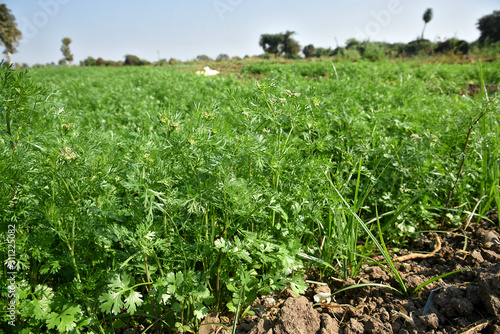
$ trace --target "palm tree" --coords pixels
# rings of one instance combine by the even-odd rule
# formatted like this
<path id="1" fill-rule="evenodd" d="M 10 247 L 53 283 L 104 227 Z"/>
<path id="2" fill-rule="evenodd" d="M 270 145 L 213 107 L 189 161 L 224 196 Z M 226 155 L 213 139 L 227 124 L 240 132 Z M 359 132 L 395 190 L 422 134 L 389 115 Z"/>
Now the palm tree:
<path id="1" fill-rule="evenodd" d="M 423 17 L 424 23 L 424 27 L 422 31 L 421 38 L 423 40 L 424 33 L 426 25 L 429 21 L 431 21 L 433 15 L 432 8 L 428 8 L 424 13 Z"/>

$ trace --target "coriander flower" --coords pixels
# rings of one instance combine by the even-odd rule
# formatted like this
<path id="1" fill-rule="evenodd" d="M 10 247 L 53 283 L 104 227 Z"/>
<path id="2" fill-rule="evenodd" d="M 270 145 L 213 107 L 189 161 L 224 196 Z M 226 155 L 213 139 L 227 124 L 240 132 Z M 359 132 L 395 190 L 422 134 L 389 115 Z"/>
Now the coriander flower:
<path id="1" fill-rule="evenodd" d="M 413 133 L 410 137 L 413 139 L 421 139 L 423 138 L 418 135 L 418 134 Z"/>
<path id="2" fill-rule="evenodd" d="M 72 125 L 71 123 L 63 123 L 61 126 L 62 131 L 64 132 L 68 132 L 70 129 L 71 131 Z"/>
<path id="3" fill-rule="evenodd" d="M 71 148 L 66 146 L 65 148 L 64 146 L 64 152 L 61 152 L 61 156 L 65 159 L 69 161 L 73 160 L 77 158 L 77 154 L 74 152 L 73 152 Z"/>
<path id="4" fill-rule="evenodd" d="M 289 90 L 286 90 L 286 95 L 287 93 L 288 97 L 300 97 L 301 95 L 301 93 L 293 93 Z"/>
<path id="5" fill-rule="evenodd" d="M 179 123 L 175 122 L 174 122 L 170 123 L 170 124 L 168 128 L 169 131 L 177 131 L 179 128 Z"/>

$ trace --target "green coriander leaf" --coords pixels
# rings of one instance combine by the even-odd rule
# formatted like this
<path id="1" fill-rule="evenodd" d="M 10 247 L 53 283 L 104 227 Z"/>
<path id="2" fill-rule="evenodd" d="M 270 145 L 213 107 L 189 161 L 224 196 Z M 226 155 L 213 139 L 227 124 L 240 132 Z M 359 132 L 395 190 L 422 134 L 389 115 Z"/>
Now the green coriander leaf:
<path id="1" fill-rule="evenodd" d="M 124 305 L 128 312 L 132 315 L 136 312 L 137 308 L 137 306 L 139 306 L 144 302 L 141 298 L 142 296 L 143 295 L 136 291 L 131 291 L 129 295 L 125 300 L 125 305 Z"/>

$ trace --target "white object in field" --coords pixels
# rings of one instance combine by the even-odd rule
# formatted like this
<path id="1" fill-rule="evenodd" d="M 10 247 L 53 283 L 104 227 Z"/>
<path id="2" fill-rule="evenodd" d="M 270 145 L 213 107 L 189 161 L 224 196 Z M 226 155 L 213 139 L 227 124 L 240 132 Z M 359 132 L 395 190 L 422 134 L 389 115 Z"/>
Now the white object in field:
<path id="1" fill-rule="evenodd" d="M 218 74 L 219 72 L 220 71 L 214 70 L 209 68 L 209 66 L 205 66 L 207 67 L 204 67 L 204 73 L 202 73 L 206 76 L 213 76 Z"/>
<path id="2" fill-rule="evenodd" d="M 331 294 L 327 293 L 317 293 L 313 298 L 315 303 L 320 303 L 318 302 L 329 304 L 331 301 L 331 297 L 330 299 Z"/>

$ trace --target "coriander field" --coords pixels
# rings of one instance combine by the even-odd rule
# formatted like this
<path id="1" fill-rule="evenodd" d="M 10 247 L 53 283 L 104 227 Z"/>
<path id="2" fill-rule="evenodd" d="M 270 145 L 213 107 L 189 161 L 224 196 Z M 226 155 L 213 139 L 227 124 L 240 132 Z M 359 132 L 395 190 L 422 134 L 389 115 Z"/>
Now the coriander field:
<path id="1" fill-rule="evenodd" d="M 500 201 L 500 146 L 499 109 L 500 62 L 457 65 L 414 62 L 358 62 L 354 63 L 302 62 L 286 64 L 250 63 L 234 73 L 221 72 L 217 77 L 203 77 L 186 67 L 48 68 L 18 71 L 0 68 L 0 199 L 2 286 L 0 302 L 3 320 L 1 330 L 8 331 L 10 292 L 19 295 L 14 306 L 18 333 L 111 333 L 122 328 L 195 333 L 210 309 L 230 317 L 233 329 L 257 296 L 289 287 L 297 294 L 305 292 L 304 272 L 313 270 L 321 278 L 356 279 L 362 265 L 373 256 L 398 251 L 423 231 L 459 231 L 465 224 L 498 209 Z M 379 265 L 389 268 L 389 261 Z"/>

